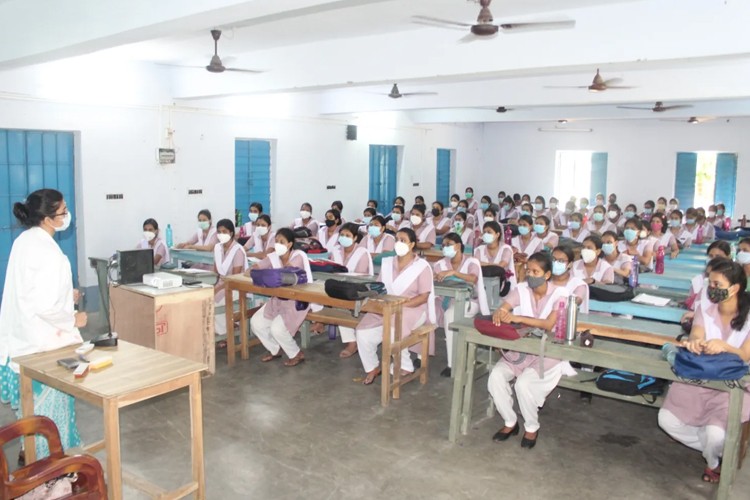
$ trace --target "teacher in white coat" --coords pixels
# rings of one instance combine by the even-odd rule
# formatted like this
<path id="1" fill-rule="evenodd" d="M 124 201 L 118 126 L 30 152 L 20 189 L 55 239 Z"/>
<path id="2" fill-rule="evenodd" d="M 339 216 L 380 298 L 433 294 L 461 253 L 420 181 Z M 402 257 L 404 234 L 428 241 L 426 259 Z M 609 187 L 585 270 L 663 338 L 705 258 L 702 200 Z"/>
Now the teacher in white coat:
<path id="1" fill-rule="evenodd" d="M 0 312 L 0 398 L 3 403 L 10 403 L 20 419 L 19 365 L 11 360 L 19 356 L 52 350 L 83 342 L 78 328 L 85 326 L 87 321 L 86 313 L 73 310 L 79 292 L 73 289 L 70 263 L 53 237 L 57 231 L 64 231 L 69 227 L 72 217 L 61 192 L 50 189 L 41 189 L 30 194 L 24 203 L 15 203 L 13 213 L 21 225 L 27 229 L 14 241 L 9 258 Z M 74 400 L 71 396 L 33 381 L 34 414 L 50 417 L 58 427 L 64 449 L 81 446 L 76 422 Z M 36 439 L 37 459 L 50 455 L 46 439 Z"/>

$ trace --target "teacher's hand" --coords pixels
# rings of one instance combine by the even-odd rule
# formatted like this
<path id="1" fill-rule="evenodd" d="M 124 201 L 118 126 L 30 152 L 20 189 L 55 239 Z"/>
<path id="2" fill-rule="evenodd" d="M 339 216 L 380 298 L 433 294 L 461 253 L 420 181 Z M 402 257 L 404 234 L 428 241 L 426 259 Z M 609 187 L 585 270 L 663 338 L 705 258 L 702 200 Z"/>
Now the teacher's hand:
<path id="1" fill-rule="evenodd" d="M 82 295 L 82 294 L 79 289 L 74 289 L 73 292 L 73 297 L 74 303 L 78 303 Z"/>
<path id="2" fill-rule="evenodd" d="M 77 312 L 76 314 L 75 312 L 74 326 L 77 328 L 85 327 L 87 324 L 87 313 L 83 312 Z"/>

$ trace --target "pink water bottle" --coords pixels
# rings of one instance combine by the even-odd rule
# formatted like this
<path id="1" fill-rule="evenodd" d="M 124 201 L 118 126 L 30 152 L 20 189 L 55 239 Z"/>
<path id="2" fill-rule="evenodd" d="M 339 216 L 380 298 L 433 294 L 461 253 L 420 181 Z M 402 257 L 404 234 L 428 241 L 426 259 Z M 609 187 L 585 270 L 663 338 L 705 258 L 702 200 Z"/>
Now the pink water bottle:
<path id="1" fill-rule="evenodd" d="M 506 227 L 504 233 L 504 241 L 506 245 L 511 245 L 512 241 L 512 230 L 511 230 L 509 225 L 506 224 Z"/>
<path id="2" fill-rule="evenodd" d="M 554 340 L 561 343 L 565 341 L 566 335 L 566 304 L 564 300 L 560 300 L 558 304 L 557 311 L 557 316 L 555 325 L 554 336 Z"/>
<path id="3" fill-rule="evenodd" d="M 245 226 L 243 225 L 241 226 L 240 227 L 239 234 L 239 238 L 243 238 L 247 236 L 246 233 Z"/>
<path id="4" fill-rule="evenodd" d="M 655 274 L 664 274 L 664 263 L 665 255 L 664 246 L 659 246 L 657 250 L 656 256 L 655 267 Z"/>
<path id="5" fill-rule="evenodd" d="M 699 225 L 697 229 L 696 240 L 695 239 L 696 244 L 702 244 L 703 242 L 704 235 L 703 226 Z"/>
<path id="6" fill-rule="evenodd" d="M 727 215 L 726 214 L 723 223 L 723 230 L 726 231 L 731 231 L 731 217 Z"/>

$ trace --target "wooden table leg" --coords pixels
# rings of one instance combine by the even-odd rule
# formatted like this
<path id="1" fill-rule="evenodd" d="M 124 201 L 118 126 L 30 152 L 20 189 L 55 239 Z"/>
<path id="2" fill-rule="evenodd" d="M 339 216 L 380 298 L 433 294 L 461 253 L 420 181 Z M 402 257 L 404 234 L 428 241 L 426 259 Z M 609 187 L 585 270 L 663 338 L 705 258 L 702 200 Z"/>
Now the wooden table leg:
<path id="1" fill-rule="evenodd" d="M 723 461 L 717 497 L 718 500 L 728 500 L 737 469 L 741 431 L 741 414 L 744 390 L 738 388 L 735 388 L 729 391 L 730 402 L 729 400 L 728 419 L 723 454 Z"/>
<path id="2" fill-rule="evenodd" d="M 455 443 L 458 435 L 463 408 L 463 393 L 465 388 L 466 374 L 467 345 L 466 340 L 466 334 L 461 331 L 457 331 L 454 336 L 457 339 L 453 365 L 454 383 L 450 417 L 449 436 L 449 441 Z"/>
<path id="3" fill-rule="evenodd" d="M 123 499 L 122 486 L 121 453 L 120 444 L 119 410 L 116 399 L 105 399 L 103 404 L 104 424 L 104 437 L 106 450 L 107 470 L 107 483 L 110 500 L 119 500 Z"/>
<path id="4" fill-rule="evenodd" d="M 381 361 L 381 376 L 382 380 L 381 393 L 381 406 L 386 407 L 389 405 L 391 379 L 390 372 L 391 350 L 391 323 L 393 315 L 390 305 L 386 303 L 383 307 L 383 331 Z M 396 329 L 400 326 L 395 325 Z"/>
<path id="5" fill-rule="evenodd" d="M 34 413 L 34 405 L 32 379 L 26 375 L 23 367 L 21 367 L 19 376 L 20 380 L 20 385 L 21 407 L 23 417 L 31 417 Z M 27 464 L 29 464 L 36 461 L 35 439 L 34 435 L 29 435 L 24 438 L 25 459 Z"/>
<path id="6" fill-rule="evenodd" d="M 466 377 L 464 395 L 464 401 L 462 406 L 461 431 L 462 434 L 467 434 L 471 419 L 473 404 L 474 373 L 476 365 L 476 358 L 477 344 L 473 343 L 468 343 L 467 348 L 466 371 L 465 369 Z"/>
<path id="7" fill-rule="evenodd" d="M 195 497 L 199 500 L 205 500 L 205 483 L 204 460 L 203 435 L 202 394 L 200 374 L 196 373 L 190 387 L 191 436 L 192 470 L 193 481 L 198 484 L 198 489 Z"/>
<path id="8" fill-rule="evenodd" d="M 466 297 L 465 295 L 469 292 L 460 291 L 456 296 L 454 303 L 454 321 L 460 321 L 466 319 Z M 452 345 L 451 347 L 455 357 L 457 350 L 458 343 L 457 339 L 458 335 L 454 331 Z M 451 377 L 454 378 L 456 373 L 451 370 Z"/>
<path id="9" fill-rule="evenodd" d="M 240 292 L 239 303 L 240 310 L 239 323 L 240 336 L 241 354 L 241 359 L 245 360 L 249 359 L 249 348 L 247 328 L 247 294 L 243 292 Z"/>
<path id="10" fill-rule="evenodd" d="M 232 288 L 230 282 L 225 285 L 225 312 L 227 331 L 227 362 L 229 366 L 234 365 L 235 361 L 236 351 L 234 331 Z"/>

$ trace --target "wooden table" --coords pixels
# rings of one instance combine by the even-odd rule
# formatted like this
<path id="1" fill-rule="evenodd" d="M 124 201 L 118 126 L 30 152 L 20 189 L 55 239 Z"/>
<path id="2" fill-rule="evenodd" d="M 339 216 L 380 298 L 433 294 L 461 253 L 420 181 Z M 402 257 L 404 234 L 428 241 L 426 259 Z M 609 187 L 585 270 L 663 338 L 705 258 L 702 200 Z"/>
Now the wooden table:
<path id="1" fill-rule="evenodd" d="M 103 409 L 104 423 L 104 440 L 85 447 L 86 451 L 92 453 L 104 449 L 106 453 L 106 469 L 109 499 L 122 500 L 123 473 L 121 466 L 119 409 L 143 401 L 187 387 L 189 387 L 191 430 L 192 481 L 173 491 L 169 492 L 136 476 L 125 474 L 125 482 L 155 497 L 182 498 L 194 492 L 197 499 L 205 499 L 205 487 L 203 453 L 203 427 L 201 387 L 201 373 L 207 369 L 205 365 L 120 340 L 118 348 L 106 349 L 96 349 L 89 354 L 89 359 L 96 359 L 96 355 L 113 355 L 114 364 L 98 372 L 91 372 L 81 381 L 74 381 L 73 372 L 56 364 L 58 359 L 76 356 L 74 352 L 77 345 L 47 352 L 28 355 L 12 359 L 20 365 L 21 403 L 24 418 L 33 415 L 33 403 L 32 380 L 38 381 Z M 35 460 L 35 440 L 32 435 L 25 439 L 26 460 L 29 464 Z"/>
<path id="2" fill-rule="evenodd" d="M 506 349 L 529 354 L 539 354 L 541 340 L 537 338 L 524 338 L 513 341 L 499 339 L 482 335 L 472 325 L 456 323 L 459 348 L 455 355 L 454 365 L 455 377 L 450 419 L 449 440 L 455 443 L 459 433 L 466 435 L 470 427 L 474 384 L 477 365 L 476 351 L 478 346 Z M 545 344 L 545 356 L 584 364 L 629 371 L 673 381 L 679 380 L 672 371 L 668 363 L 662 359 L 658 350 L 598 339 L 592 348 L 583 348 L 575 344 L 556 344 L 548 340 Z M 730 388 L 723 382 L 710 382 L 703 386 L 729 392 L 729 414 L 724 447 L 722 472 L 718 490 L 718 500 L 728 499 L 737 469 L 739 454 L 742 403 L 744 390 L 740 387 Z M 568 384 L 564 375 L 559 385 L 566 387 L 574 385 L 576 390 L 591 392 L 604 396 L 636 402 L 642 402 L 640 397 L 631 398 L 597 390 L 594 384 Z M 750 380 L 749 376 L 744 378 L 745 386 Z"/>
<path id="3" fill-rule="evenodd" d="M 657 306 L 646 304 L 642 304 L 631 301 L 607 302 L 595 300 L 589 300 L 589 311 L 613 313 L 617 314 L 633 316 L 652 320 L 665 321 L 673 323 L 680 323 L 682 316 L 689 310 L 671 306 Z M 626 321 L 620 318 L 621 322 Z"/>
<path id="4" fill-rule="evenodd" d="M 325 292 L 323 283 L 311 283 L 287 287 L 269 288 L 256 286 L 250 277 L 240 274 L 225 277 L 227 303 L 231 303 L 233 291 L 239 291 L 240 332 L 247 332 L 247 293 L 298 301 L 339 309 L 352 310 L 383 315 L 383 330 L 382 353 L 390 353 L 391 337 L 391 321 L 395 323 L 395 333 L 397 338 L 402 338 L 402 318 L 403 304 L 409 299 L 399 296 L 383 295 L 364 301 L 348 301 L 329 297 Z M 382 355 L 382 371 L 381 404 L 386 407 L 390 399 L 391 391 L 390 356 Z M 228 365 L 234 365 L 236 350 L 234 335 L 227 335 Z M 249 344 L 247 334 L 241 334 L 239 350 L 242 359 L 249 359 Z M 227 331 L 232 332 L 234 328 L 232 315 L 227 315 Z"/>
<path id="5" fill-rule="evenodd" d="M 596 337 L 609 338 L 634 342 L 649 344 L 659 347 L 668 342 L 674 342 L 677 336 L 683 333 L 680 325 L 672 323 L 661 323 L 656 321 L 640 319 L 623 320 L 622 318 L 602 315 L 579 313 L 577 325 L 579 331 L 587 329 Z"/>
<path id="6" fill-rule="evenodd" d="M 689 271 L 675 271 L 665 270 L 665 274 L 657 274 L 653 272 L 643 273 L 639 273 L 639 284 L 644 285 L 653 285 L 661 287 L 687 291 L 690 289 L 692 278 L 699 272 Z"/>

